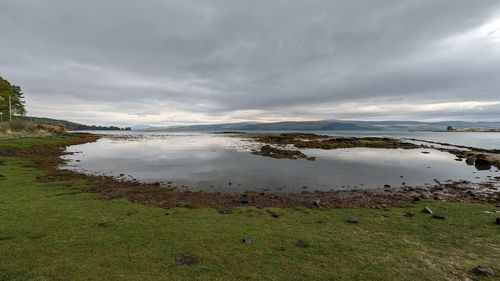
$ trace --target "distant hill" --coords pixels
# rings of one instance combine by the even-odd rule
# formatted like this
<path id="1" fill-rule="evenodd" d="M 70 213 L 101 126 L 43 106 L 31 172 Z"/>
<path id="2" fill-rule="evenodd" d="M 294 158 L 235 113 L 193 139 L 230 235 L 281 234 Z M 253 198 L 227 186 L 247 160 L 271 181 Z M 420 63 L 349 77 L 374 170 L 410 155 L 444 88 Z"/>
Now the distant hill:
<path id="1" fill-rule="evenodd" d="M 131 130 L 131 128 L 130 127 L 122 128 L 114 126 L 105 126 L 87 125 L 81 124 L 74 122 L 63 120 L 53 119 L 49 118 L 33 117 L 24 117 L 24 119 L 37 123 L 41 123 L 45 124 L 56 125 L 60 126 L 62 125 L 66 126 L 67 129 L 71 131 L 88 130 Z"/>
<path id="2" fill-rule="evenodd" d="M 448 126 L 459 129 L 472 128 L 500 129 L 500 122 L 477 122 L 455 121 L 430 122 L 410 121 L 349 121 L 327 120 L 321 121 L 285 122 L 263 123 L 255 123 L 251 122 L 199 125 L 163 127 L 150 127 L 145 130 L 185 131 L 213 131 L 217 132 L 230 131 L 361 131 L 363 130 L 380 131 L 446 131 Z"/>

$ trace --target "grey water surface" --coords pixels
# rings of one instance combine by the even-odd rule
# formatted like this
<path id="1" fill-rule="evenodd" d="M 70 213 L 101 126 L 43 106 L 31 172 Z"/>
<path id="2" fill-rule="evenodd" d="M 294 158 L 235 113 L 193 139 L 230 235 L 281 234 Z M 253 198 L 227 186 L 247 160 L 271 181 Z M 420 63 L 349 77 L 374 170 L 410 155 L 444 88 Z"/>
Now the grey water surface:
<path id="1" fill-rule="evenodd" d="M 236 135 L 185 132 L 181 133 L 155 132 L 124 132 L 108 133 L 95 143 L 70 146 L 67 151 L 74 153 L 64 157 L 69 161 L 65 168 L 93 174 L 117 176 L 123 173 L 127 177 L 146 182 L 154 182 L 171 183 L 181 189 L 210 191 L 241 192 L 252 190 L 266 190 L 284 192 L 299 192 L 305 190 L 331 190 L 361 188 L 379 188 L 385 185 L 400 186 L 404 184 L 413 186 L 432 185 L 437 181 L 458 180 L 468 180 L 474 182 L 483 182 L 500 175 L 496 169 L 481 171 L 456 160 L 454 155 L 431 149 L 384 149 L 358 148 L 327 150 L 313 149 L 303 149 L 304 154 L 317 157 L 316 161 L 281 159 L 276 159 L 250 154 L 251 150 L 261 147 L 247 138 Z M 334 135 L 369 136 L 388 136 L 398 138 L 415 138 L 478 147 L 497 148 L 499 133 L 419 133 L 409 132 L 396 134 L 392 132 L 322 132 Z"/>

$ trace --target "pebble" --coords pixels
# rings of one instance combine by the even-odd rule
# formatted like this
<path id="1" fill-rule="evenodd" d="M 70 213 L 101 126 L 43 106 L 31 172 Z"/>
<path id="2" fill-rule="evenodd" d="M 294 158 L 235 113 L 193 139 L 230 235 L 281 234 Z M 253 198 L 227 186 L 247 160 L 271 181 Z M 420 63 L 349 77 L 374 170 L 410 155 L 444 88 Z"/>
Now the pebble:
<path id="1" fill-rule="evenodd" d="M 483 275 L 484 276 L 491 277 L 495 275 L 494 271 L 490 268 L 481 266 L 478 266 L 473 269 L 474 273 Z"/>
<path id="2" fill-rule="evenodd" d="M 180 256 L 175 258 L 175 264 L 179 266 L 190 266 L 198 263 L 199 262 L 198 259 L 191 257 L 184 256 Z"/>
<path id="3" fill-rule="evenodd" d="M 405 214 L 405 217 L 414 217 L 415 215 L 415 213 L 411 211 L 407 211 Z"/>
<path id="4" fill-rule="evenodd" d="M 347 222 L 353 224 L 357 224 L 358 222 L 358 220 L 354 218 L 351 217 L 347 219 Z"/>
<path id="5" fill-rule="evenodd" d="M 250 237 L 245 237 L 242 239 L 243 243 L 247 244 L 251 244 L 253 243 L 253 239 Z"/>
<path id="6" fill-rule="evenodd" d="M 310 246 L 307 242 L 300 240 L 298 240 L 294 242 L 293 245 L 297 248 L 309 248 Z"/>
<path id="7" fill-rule="evenodd" d="M 424 213 L 432 214 L 433 212 L 429 207 L 425 207 L 422 211 Z"/>
<path id="8" fill-rule="evenodd" d="M 320 200 L 318 199 L 316 199 L 313 203 L 314 206 L 319 207 L 320 207 Z"/>

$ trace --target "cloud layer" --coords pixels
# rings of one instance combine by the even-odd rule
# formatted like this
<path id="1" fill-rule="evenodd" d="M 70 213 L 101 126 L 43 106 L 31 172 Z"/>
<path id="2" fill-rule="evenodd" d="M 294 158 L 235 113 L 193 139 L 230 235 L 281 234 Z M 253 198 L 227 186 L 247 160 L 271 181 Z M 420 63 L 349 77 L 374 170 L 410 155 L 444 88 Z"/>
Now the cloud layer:
<path id="1" fill-rule="evenodd" d="M 99 124 L 128 124 L 147 123 L 157 125 L 224 122 L 338 119 L 395 120 L 435 120 L 452 119 L 500 121 L 500 2 L 496 0 L 487 1 L 454 0 L 286 1 L 158 0 L 144 2 L 128 0 L 99 1 L 29 0 L 2 0 L 0 12 L 0 75 L 21 86 L 26 94 L 29 114 Z"/>

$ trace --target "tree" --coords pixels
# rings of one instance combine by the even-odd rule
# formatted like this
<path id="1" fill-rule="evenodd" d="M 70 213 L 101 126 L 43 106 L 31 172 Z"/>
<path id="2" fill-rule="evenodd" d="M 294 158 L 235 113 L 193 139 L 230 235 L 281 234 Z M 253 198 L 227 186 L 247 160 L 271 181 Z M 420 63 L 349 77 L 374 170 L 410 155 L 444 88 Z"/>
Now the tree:
<path id="1" fill-rule="evenodd" d="M 3 114 L 4 120 L 8 119 L 9 113 L 9 95 L 11 99 L 12 109 L 12 115 L 19 115 L 23 116 L 26 114 L 24 97 L 22 91 L 20 87 L 12 84 L 0 76 L 0 110 Z"/>

